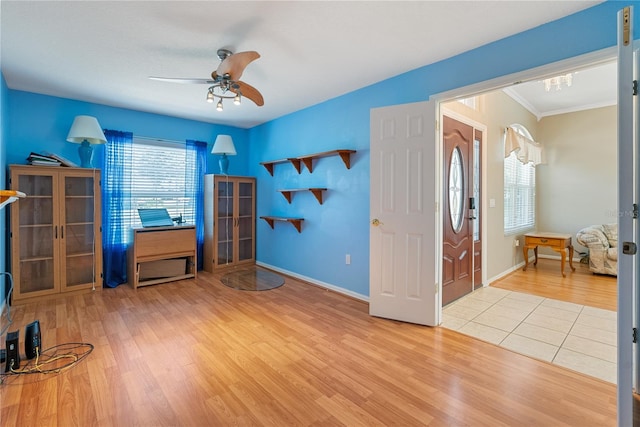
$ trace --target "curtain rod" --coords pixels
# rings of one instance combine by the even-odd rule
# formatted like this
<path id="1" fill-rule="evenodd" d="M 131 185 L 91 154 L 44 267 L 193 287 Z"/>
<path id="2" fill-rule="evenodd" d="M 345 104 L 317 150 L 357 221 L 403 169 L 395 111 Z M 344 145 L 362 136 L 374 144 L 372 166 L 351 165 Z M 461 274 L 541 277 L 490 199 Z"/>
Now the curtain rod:
<path id="1" fill-rule="evenodd" d="M 139 139 L 148 141 L 152 141 L 164 143 L 175 143 L 186 144 L 186 140 L 178 141 L 180 140 L 172 140 L 161 138 L 150 137 L 144 136 L 139 136 L 134 134 L 132 139 Z"/>

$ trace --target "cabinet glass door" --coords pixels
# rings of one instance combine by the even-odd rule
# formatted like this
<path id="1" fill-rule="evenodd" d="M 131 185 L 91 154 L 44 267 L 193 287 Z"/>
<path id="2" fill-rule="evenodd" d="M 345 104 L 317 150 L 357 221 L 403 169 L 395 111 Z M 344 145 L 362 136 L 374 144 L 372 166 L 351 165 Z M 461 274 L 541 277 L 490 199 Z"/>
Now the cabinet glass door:
<path id="1" fill-rule="evenodd" d="M 62 250 L 61 265 L 62 283 L 67 289 L 94 283 L 94 247 L 95 239 L 94 208 L 95 204 L 94 177 L 67 176 L 63 178 L 64 202 L 62 208 L 61 240 Z"/>
<path id="2" fill-rule="evenodd" d="M 53 193 L 54 189 L 54 177 L 50 175 L 18 175 L 18 190 L 28 195 L 18 203 L 19 227 L 18 233 L 19 245 L 19 283 L 16 283 L 20 294 L 27 294 L 41 291 L 54 290 L 56 286 L 56 265 L 54 261 L 56 254 L 56 247 L 54 243 L 58 236 L 58 231 L 56 224 Z"/>
<path id="3" fill-rule="evenodd" d="M 235 181 L 220 180 L 217 184 L 216 202 L 218 213 L 217 211 L 218 222 L 214 225 L 217 229 L 217 265 L 223 265 L 233 262 L 234 246 L 233 238 L 234 218 L 234 204 L 233 199 L 235 191 Z"/>
<path id="4" fill-rule="evenodd" d="M 254 215 L 254 186 L 253 182 L 239 182 L 238 213 L 238 261 L 250 260 L 254 258 L 254 239 L 253 241 L 255 220 Z"/>

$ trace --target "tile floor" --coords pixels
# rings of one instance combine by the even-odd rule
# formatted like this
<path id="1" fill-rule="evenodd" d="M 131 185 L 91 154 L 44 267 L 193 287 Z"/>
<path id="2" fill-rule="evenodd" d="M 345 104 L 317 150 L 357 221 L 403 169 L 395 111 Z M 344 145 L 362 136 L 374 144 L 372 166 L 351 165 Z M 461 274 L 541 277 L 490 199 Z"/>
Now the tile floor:
<path id="1" fill-rule="evenodd" d="M 605 310 L 492 287 L 484 287 L 444 307 L 442 326 L 484 340 L 525 355 L 553 363 L 616 384 L 616 370 L 617 312 Z"/>

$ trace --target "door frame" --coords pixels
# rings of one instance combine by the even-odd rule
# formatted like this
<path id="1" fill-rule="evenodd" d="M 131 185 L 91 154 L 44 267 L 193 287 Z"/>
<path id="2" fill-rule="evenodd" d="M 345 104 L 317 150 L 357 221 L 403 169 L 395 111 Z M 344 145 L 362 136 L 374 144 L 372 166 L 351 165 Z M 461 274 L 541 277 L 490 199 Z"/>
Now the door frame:
<path id="1" fill-rule="evenodd" d="M 444 103 L 499 90 L 522 83 L 548 78 L 591 66 L 609 63 L 617 60 L 617 47 L 613 46 L 582 55 L 514 73 L 505 75 L 443 92 L 436 93 L 430 96 L 428 100 L 436 102 L 436 110 L 437 118 L 442 124 L 442 113 Z M 480 229 L 483 236 L 482 241 L 482 279 L 483 285 L 489 280 L 487 268 L 489 255 L 487 247 L 488 243 L 487 232 L 487 213 L 489 208 L 487 195 L 486 162 L 487 150 L 482 151 L 482 185 L 481 189 L 483 196 L 482 209 L 485 214 L 481 220 Z M 439 129 L 436 142 L 439 148 L 440 154 L 438 161 L 438 175 L 442 180 L 442 155 L 443 147 L 442 130 Z M 440 238 L 436 243 L 442 247 L 442 220 L 439 229 Z M 438 268 L 440 281 L 442 277 L 442 263 L 439 263 Z M 454 112 L 451 117 L 459 120 L 461 115 Z M 488 140 L 487 130 L 483 129 L 483 139 Z M 466 118 L 468 124 L 474 123 L 473 119 Z M 442 312 L 442 296 L 440 299 L 440 312 Z M 480 130 L 482 124 L 475 122 Z M 442 206 L 442 199 L 439 200 L 440 206 Z"/>
<path id="2" fill-rule="evenodd" d="M 592 52 L 586 54 L 552 63 L 520 72 L 506 75 L 433 95 L 428 98 L 436 102 L 436 112 L 441 110 L 441 103 L 498 90 L 527 81 L 544 79 L 585 67 L 611 62 L 618 61 L 618 45 Z M 631 418 L 631 398 L 625 394 L 632 391 L 627 389 L 628 381 L 624 381 L 624 386 L 620 384 L 620 377 L 616 386 L 618 401 L 618 423 L 626 426 Z M 627 359 L 628 355 L 622 355 L 623 348 L 618 347 L 618 376 L 625 375 L 626 367 L 620 367 L 621 360 Z M 483 241 L 484 262 L 487 262 L 488 254 L 484 247 L 487 243 L 487 236 L 485 232 Z M 443 142 L 440 131 L 439 133 L 440 142 L 436 141 L 442 153 Z M 439 316 L 442 317 L 442 298 L 439 297 Z M 618 330 L 618 343 L 619 345 L 622 331 Z M 618 315 L 618 326 L 622 321 Z M 631 377 L 634 373 L 632 365 L 631 370 Z M 483 269 L 483 277 L 486 273 L 486 269 Z M 442 164 L 442 159 L 439 159 L 439 164 Z M 442 266 L 437 266 L 441 272 Z M 486 206 L 482 207 L 486 213 Z M 640 230 L 636 233 L 640 236 Z M 487 167 L 483 167 L 484 172 Z"/>
<path id="3" fill-rule="evenodd" d="M 487 153 L 486 146 L 488 126 L 442 105 L 446 101 L 439 101 L 440 108 L 437 108 L 438 114 L 438 123 L 443 123 L 443 117 L 446 116 L 471 126 L 475 129 L 482 131 L 481 152 L 481 187 L 480 192 L 481 196 L 480 205 L 480 232 L 482 237 L 481 248 L 482 252 L 481 265 L 481 280 L 482 288 L 486 286 L 487 277 L 486 272 L 487 259 L 486 255 L 487 245 L 486 235 L 485 231 L 487 227 L 487 215 L 488 203 L 485 196 L 487 189 L 486 169 Z M 435 142 L 440 144 L 440 152 L 443 153 L 443 146 L 444 142 L 442 136 L 443 129 L 441 125 L 438 134 L 439 141 Z M 443 215 L 440 215 L 440 247 L 442 247 L 443 231 L 444 223 Z M 442 283 L 442 262 L 440 259 L 438 268 L 440 268 L 439 283 Z M 444 206 L 444 197 L 447 197 L 443 192 L 440 196 L 440 206 Z M 443 174 L 443 158 L 439 166 L 441 175 Z M 440 180 L 444 180 L 445 176 L 441 176 Z M 440 306 L 442 306 L 442 302 L 440 297 Z M 439 259 L 443 256 L 441 253 Z M 474 289 L 476 284 L 474 282 Z"/>

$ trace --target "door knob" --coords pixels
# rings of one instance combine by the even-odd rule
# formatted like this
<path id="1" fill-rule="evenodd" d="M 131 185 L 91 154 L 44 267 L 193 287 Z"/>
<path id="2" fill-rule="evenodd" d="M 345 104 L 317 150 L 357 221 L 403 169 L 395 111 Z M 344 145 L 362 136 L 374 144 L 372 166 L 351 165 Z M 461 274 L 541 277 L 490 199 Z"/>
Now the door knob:
<path id="1" fill-rule="evenodd" d="M 383 225 L 383 223 L 376 218 L 371 221 L 372 226 L 377 227 L 381 225 Z"/>

